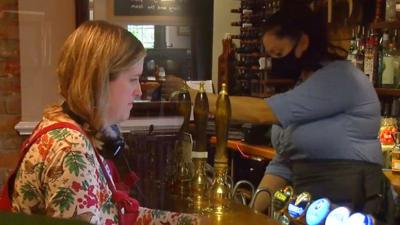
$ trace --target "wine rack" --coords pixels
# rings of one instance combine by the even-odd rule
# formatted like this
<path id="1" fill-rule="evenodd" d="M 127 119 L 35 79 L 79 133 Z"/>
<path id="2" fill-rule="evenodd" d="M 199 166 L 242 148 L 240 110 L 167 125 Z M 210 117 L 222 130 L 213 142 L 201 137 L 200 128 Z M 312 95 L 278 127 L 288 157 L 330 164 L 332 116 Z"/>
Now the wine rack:
<path id="1" fill-rule="evenodd" d="M 262 33 L 261 29 L 263 24 L 275 11 L 279 10 L 280 4 L 280 0 L 241 0 L 240 7 L 241 8 L 231 9 L 231 13 L 239 14 L 238 21 L 232 21 L 231 26 L 240 26 L 240 33 L 238 34 L 231 35 L 231 39 L 238 40 L 238 45 L 235 49 L 236 60 L 237 59 L 235 68 L 236 74 L 235 81 L 236 91 L 234 94 L 258 97 L 267 97 L 277 92 L 284 91 L 293 86 L 293 81 L 279 79 L 280 85 L 276 86 L 274 82 L 265 82 L 268 80 L 274 80 L 274 78 L 269 76 L 267 71 L 270 66 L 268 59 L 264 61 L 264 66 L 260 66 L 260 60 L 265 59 L 265 54 L 261 39 Z"/>

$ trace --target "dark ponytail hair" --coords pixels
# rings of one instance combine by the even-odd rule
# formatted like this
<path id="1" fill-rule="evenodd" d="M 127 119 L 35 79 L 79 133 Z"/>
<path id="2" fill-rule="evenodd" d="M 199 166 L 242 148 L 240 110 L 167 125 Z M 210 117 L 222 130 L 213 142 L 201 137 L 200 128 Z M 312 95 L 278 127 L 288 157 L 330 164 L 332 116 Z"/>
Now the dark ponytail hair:
<path id="1" fill-rule="evenodd" d="M 286 4 L 281 4 L 281 9 L 268 18 L 263 25 L 262 35 L 263 35 L 267 32 L 271 32 L 280 38 L 288 38 L 294 41 L 299 40 L 302 33 L 307 34 L 309 38 L 309 44 L 308 48 L 301 57 L 301 61 L 303 69 L 315 70 L 319 68 L 321 60 L 328 60 L 341 59 L 342 57 L 329 50 L 337 48 L 329 44 L 328 39 L 326 18 L 324 17 L 323 13 L 314 12 L 305 4 L 291 2 Z"/>

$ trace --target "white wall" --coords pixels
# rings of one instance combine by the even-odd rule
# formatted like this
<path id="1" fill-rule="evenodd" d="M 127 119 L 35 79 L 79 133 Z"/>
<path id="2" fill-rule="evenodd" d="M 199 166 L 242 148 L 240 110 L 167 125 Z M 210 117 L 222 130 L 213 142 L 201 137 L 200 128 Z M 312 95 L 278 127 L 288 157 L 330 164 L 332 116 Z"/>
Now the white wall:
<path id="1" fill-rule="evenodd" d="M 218 83 L 217 79 L 218 77 L 218 57 L 222 52 L 222 40 L 225 36 L 226 33 L 239 34 L 240 30 L 238 27 L 234 27 L 230 25 L 232 21 L 237 21 L 240 19 L 239 14 L 230 12 L 231 9 L 240 7 L 240 1 L 236 0 L 214 0 L 214 9 L 213 40 L 212 63 L 212 77 L 215 91 Z"/>
<path id="2" fill-rule="evenodd" d="M 67 36 L 75 29 L 75 5 L 73 0 L 34 0 L 18 0 L 19 10 L 20 53 L 21 79 L 22 117 L 22 121 L 36 121 L 40 119 L 44 108 L 49 105 L 56 103 L 59 99 L 56 72 L 56 65 L 58 58 L 60 49 Z"/>

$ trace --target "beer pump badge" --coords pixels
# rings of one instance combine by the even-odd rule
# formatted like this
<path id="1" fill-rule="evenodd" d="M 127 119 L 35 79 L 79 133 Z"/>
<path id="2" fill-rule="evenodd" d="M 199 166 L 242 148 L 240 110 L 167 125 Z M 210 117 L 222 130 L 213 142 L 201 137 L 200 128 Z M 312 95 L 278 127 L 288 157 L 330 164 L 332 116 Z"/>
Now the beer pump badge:
<path id="1" fill-rule="evenodd" d="M 331 206 L 330 201 L 326 198 L 322 198 L 313 202 L 309 207 L 306 214 L 306 221 L 307 225 L 317 225 L 322 223 L 323 221 L 327 216 L 330 210 Z"/>
<path id="2" fill-rule="evenodd" d="M 288 208 L 288 212 L 291 218 L 292 217 L 293 219 L 297 219 L 304 215 L 308 206 L 310 205 L 311 199 L 311 194 L 307 192 L 303 192 L 295 199 L 294 199 L 289 203 Z"/>
<path id="3" fill-rule="evenodd" d="M 293 188 L 289 186 L 285 187 L 285 188 L 275 192 L 273 197 L 273 201 L 275 210 L 280 210 L 284 208 L 285 208 L 286 203 L 288 202 L 293 195 Z"/>
<path id="4" fill-rule="evenodd" d="M 331 211 L 328 215 L 326 219 L 325 225 L 344 225 L 351 213 L 350 209 L 342 206 L 343 207 L 339 207 Z"/>
<path id="5" fill-rule="evenodd" d="M 374 218 L 373 220 L 372 216 L 363 214 L 361 213 L 355 213 L 351 215 L 346 222 L 345 225 L 374 225 Z"/>

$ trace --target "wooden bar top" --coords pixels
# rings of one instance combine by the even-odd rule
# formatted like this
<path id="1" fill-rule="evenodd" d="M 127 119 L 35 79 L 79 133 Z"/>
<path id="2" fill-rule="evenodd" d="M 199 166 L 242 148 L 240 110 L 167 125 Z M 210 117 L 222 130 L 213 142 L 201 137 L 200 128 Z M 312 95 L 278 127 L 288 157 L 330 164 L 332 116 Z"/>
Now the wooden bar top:
<path id="1" fill-rule="evenodd" d="M 228 209 L 223 213 L 219 214 L 208 214 L 200 216 L 199 225 L 258 225 L 262 224 L 269 225 L 279 225 L 281 224 L 263 214 L 254 212 L 254 211 L 247 207 L 236 203 L 232 203 L 229 209 Z"/>
<path id="2" fill-rule="evenodd" d="M 256 157 L 260 157 L 266 160 L 272 160 L 272 159 L 275 155 L 275 150 L 271 147 L 263 145 L 250 145 L 243 142 L 239 140 L 228 140 L 227 145 L 228 148 L 235 151 L 240 151 L 245 154 L 251 156 Z M 211 144 L 216 144 L 216 138 L 217 137 L 213 136 L 209 139 Z"/>
<path id="3" fill-rule="evenodd" d="M 243 153 L 250 156 L 256 157 L 260 157 L 264 159 L 269 161 L 270 160 L 275 156 L 275 152 L 274 148 L 268 146 L 258 145 L 250 145 L 243 142 L 239 140 L 228 140 L 227 145 L 228 148 L 234 151 L 239 151 L 239 150 Z M 393 174 L 391 170 L 385 170 L 384 173 L 385 175 L 390 181 L 397 193 L 400 193 L 400 173 L 394 173 Z M 209 139 L 211 144 L 216 144 L 216 138 L 217 137 L 213 136 Z"/>

